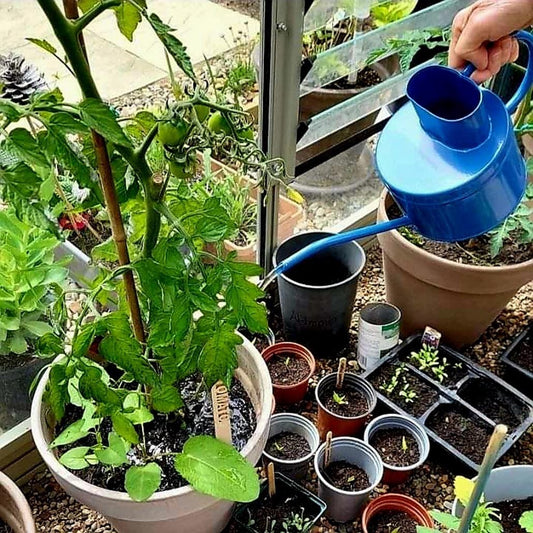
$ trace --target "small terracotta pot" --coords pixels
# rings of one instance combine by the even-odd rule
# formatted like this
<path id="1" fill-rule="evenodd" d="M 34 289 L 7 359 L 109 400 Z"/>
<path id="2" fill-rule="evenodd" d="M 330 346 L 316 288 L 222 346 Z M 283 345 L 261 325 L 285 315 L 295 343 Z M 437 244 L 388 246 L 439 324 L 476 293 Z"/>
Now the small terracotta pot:
<path id="1" fill-rule="evenodd" d="M 416 500 L 407 496 L 393 493 L 389 493 L 381 496 L 371 501 L 365 509 L 362 516 L 362 527 L 363 533 L 371 533 L 368 529 L 368 525 L 371 519 L 380 513 L 388 511 L 394 511 L 403 512 L 407 514 L 421 526 L 432 528 L 434 525 L 432 518 L 423 506 Z"/>
<path id="2" fill-rule="evenodd" d="M 280 342 L 267 347 L 262 353 L 263 358 L 267 364 L 270 359 L 279 354 L 288 354 L 292 357 L 304 359 L 309 367 L 309 372 L 305 378 L 297 383 L 289 385 L 279 385 L 273 382 L 273 393 L 277 404 L 293 404 L 302 401 L 308 389 L 308 383 L 315 370 L 315 360 L 311 352 L 306 348 L 299 344 L 291 342 Z"/>
<path id="3" fill-rule="evenodd" d="M 321 379 L 315 390 L 316 399 L 318 404 L 318 419 L 317 426 L 322 440 L 330 430 L 333 434 L 333 437 L 344 436 L 355 436 L 360 433 L 373 410 L 375 409 L 377 402 L 377 397 L 374 389 L 368 381 L 352 373 L 346 373 L 344 379 L 344 384 L 349 385 L 359 391 L 366 397 L 369 407 L 368 412 L 356 417 L 345 417 L 334 413 L 326 408 L 322 402 L 321 398 L 325 391 L 333 390 L 335 386 L 337 377 L 337 373 L 332 373 Z"/>
<path id="4" fill-rule="evenodd" d="M 23 494 L 14 482 L 0 471 L 0 519 L 10 526 L 14 533 L 35 533 L 35 526 L 30 507 Z"/>

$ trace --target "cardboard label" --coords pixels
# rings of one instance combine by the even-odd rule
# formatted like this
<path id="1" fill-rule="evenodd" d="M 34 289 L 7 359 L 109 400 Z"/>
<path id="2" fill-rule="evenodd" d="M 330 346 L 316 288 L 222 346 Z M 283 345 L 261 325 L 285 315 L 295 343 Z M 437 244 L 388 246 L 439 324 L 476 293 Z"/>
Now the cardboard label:
<path id="1" fill-rule="evenodd" d="M 227 387 L 220 380 L 213 385 L 211 392 L 213 409 L 213 415 L 215 427 L 215 434 L 217 438 L 231 445 L 232 444 L 231 427 L 230 418 L 231 414 L 229 404 L 229 395 Z"/>
<path id="2" fill-rule="evenodd" d="M 434 350 L 438 350 L 442 334 L 430 326 L 426 326 L 422 338 L 422 345 L 425 345 L 434 349 Z"/>

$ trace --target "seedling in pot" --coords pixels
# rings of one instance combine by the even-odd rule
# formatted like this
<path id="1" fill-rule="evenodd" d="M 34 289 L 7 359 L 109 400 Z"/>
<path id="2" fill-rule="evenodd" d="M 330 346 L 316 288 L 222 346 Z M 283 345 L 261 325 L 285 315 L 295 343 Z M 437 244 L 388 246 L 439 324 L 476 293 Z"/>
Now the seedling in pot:
<path id="1" fill-rule="evenodd" d="M 340 395 L 335 391 L 333 391 L 333 395 L 332 397 L 334 402 L 338 404 L 339 405 L 346 405 L 348 402 L 347 403 L 346 398 L 344 395 Z"/>
<path id="2" fill-rule="evenodd" d="M 433 375 L 441 384 L 447 376 L 446 369 L 449 366 L 445 357 L 441 360 L 439 356 L 439 350 L 428 345 L 423 344 L 421 349 L 417 352 L 411 352 L 410 359 L 420 370 L 428 374 Z"/>

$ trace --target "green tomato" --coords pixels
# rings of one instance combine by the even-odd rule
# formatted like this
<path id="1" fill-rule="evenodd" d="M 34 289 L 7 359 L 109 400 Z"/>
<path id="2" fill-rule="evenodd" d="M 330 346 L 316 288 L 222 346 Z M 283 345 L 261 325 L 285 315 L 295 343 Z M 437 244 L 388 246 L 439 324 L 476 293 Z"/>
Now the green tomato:
<path id="1" fill-rule="evenodd" d="M 158 136 L 161 143 L 165 146 L 175 147 L 181 145 L 184 141 L 187 135 L 188 129 L 187 123 L 184 120 L 180 119 L 173 122 L 164 122 L 159 124 L 158 129 Z"/>
<path id="2" fill-rule="evenodd" d="M 200 122 L 204 122 L 205 120 L 208 116 L 210 112 L 210 108 L 209 107 L 204 105 L 196 104 L 194 107 L 195 111 Z"/>
<path id="3" fill-rule="evenodd" d="M 223 133 L 227 135 L 231 135 L 231 129 L 227 119 L 223 116 L 221 112 L 217 111 L 209 118 L 208 124 L 208 128 L 211 132 L 216 133 Z"/>

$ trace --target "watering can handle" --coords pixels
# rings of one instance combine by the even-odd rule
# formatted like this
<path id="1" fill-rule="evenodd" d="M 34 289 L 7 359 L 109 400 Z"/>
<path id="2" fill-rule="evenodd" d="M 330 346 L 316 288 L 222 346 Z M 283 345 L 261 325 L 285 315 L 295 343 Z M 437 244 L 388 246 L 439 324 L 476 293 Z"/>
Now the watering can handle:
<path id="1" fill-rule="evenodd" d="M 506 108 L 510 114 L 514 113 L 525 96 L 533 84 L 533 35 L 526 31 L 521 30 L 512 34 L 512 36 L 516 38 L 527 46 L 529 55 L 527 68 L 522 82 L 516 92 L 506 104 Z M 470 63 L 469 63 L 462 73 L 465 77 L 470 77 L 476 69 L 476 67 Z"/>

